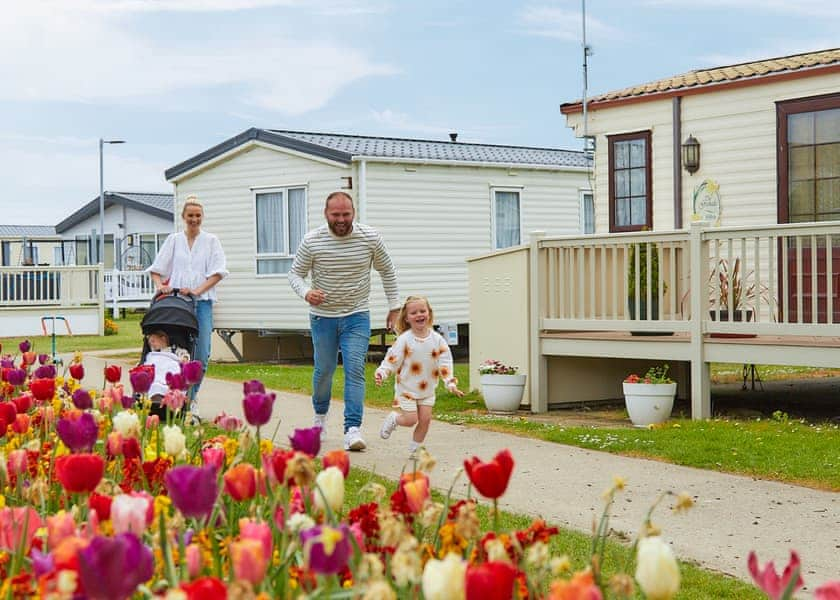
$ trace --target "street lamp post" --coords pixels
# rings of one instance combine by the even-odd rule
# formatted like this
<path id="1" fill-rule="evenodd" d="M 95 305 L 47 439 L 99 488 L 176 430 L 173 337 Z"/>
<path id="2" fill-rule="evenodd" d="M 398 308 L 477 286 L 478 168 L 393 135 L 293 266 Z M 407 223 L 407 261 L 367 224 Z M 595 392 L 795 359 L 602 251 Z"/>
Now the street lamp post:
<path id="1" fill-rule="evenodd" d="M 105 231 L 104 233 L 104 193 L 103 150 L 104 144 L 121 144 L 126 142 L 123 140 L 106 140 L 100 137 L 99 142 L 99 194 L 99 210 L 100 224 L 97 262 L 104 263 Z"/>

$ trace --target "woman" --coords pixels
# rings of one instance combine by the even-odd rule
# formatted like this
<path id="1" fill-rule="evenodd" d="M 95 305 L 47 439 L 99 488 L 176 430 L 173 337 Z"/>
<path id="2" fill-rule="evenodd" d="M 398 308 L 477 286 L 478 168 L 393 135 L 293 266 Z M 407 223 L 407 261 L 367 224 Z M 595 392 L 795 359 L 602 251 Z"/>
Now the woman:
<path id="1" fill-rule="evenodd" d="M 216 298 L 215 286 L 227 275 L 224 253 L 217 236 L 200 229 L 204 214 L 202 205 L 195 196 L 188 196 L 185 200 L 181 215 L 185 225 L 185 230 L 169 235 L 159 251 L 152 265 L 147 269 L 155 286 L 156 293 L 167 294 L 176 290 L 182 294 L 191 294 L 195 297 L 198 326 L 198 336 L 194 359 L 201 361 L 205 371 L 209 359 L 213 326 L 212 305 Z M 190 400 L 190 412 L 195 422 L 199 419 L 198 406 L 195 397 L 201 382 L 192 386 Z"/>

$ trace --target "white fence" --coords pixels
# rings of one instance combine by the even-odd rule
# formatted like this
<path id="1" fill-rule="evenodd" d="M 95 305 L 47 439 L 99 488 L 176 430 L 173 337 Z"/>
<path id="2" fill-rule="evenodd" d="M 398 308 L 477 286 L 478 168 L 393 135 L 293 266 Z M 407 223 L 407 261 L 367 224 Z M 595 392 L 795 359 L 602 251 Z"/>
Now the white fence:
<path id="1" fill-rule="evenodd" d="M 148 273 L 144 271 L 123 271 L 113 270 L 104 272 L 105 303 L 112 308 L 114 319 L 118 316 L 119 309 L 131 307 L 147 307 L 154 293 L 154 285 Z"/>

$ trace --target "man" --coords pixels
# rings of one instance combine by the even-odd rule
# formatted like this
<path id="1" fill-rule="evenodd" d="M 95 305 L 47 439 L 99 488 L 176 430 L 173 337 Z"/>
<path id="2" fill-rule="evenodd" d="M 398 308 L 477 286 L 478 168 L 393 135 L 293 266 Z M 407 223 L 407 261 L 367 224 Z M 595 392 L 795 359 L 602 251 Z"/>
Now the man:
<path id="1" fill-rule="evenodd" d="M 314 424 L 321 427 L 322 440 L 326 434 L 326 422 L 331 396 L 332 381 L 340 349 L 345 373 L 344 400 L 344 449 L 357 451 L 364 450 L 366 445 L 360 433 L 365 393 L 365 362 L 371 333 L 369 307 L 371 267 L 379 271 L 389 306 L 386 327 L 390 330 L 395 325 L 400 306 L 395 269 L 380 235 L 375 229 L 354 221 L 355 213 L 352 199 L 346 192 L 336 191 L 327 196 L 324 212 L 326 223 L 306 235 L 298 248 L 288 276 L 292 289 L 310 305 L 310 322 L 314 353 L 313 394 Z M 311 287 L 303 280 L 311 273 Z"/>

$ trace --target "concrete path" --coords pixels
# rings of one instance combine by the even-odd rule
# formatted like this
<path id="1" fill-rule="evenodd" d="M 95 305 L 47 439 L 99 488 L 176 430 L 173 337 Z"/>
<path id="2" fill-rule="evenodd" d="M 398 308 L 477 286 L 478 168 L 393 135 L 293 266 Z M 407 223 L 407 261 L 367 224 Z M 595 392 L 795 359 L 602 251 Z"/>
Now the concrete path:
<path id="1" fill-rule="evenodd" d="M 434 421 L 427 439 L 427 448 L 438 462 L 431 478 L 433 487 L 447 489 L 466 458 L 475 455 L 486 461 L 502 448 L 510 448 L 516 462 L 511 482 L 500 504 L 507 510 L 545 518 L 549 523 L 589 533 L 603 507 L 600 494 L 610 486 L 615 475 L 625 478 L 628 486 L 618 497 L 610 518 L 612 529 L 635 536 L 651 503 L 662 491 L 689 492 L 697 505 L 686 514 L 673 515 L 666 500 L 654 514 L 654 520 L 681 559 L 693 561 L 705 568 L 749 580 L 746 564 L 748 552 L 755 548 L 761 563 L 773 559 L 778 567 L 786 565 L 791 548 L 799 551 L 806 588 L 812 590 L 825 581 L 840 579 L 840 494 L 640 459 L 629 458 Z M 351 463 L 395 480 L 407 462 L 410 429 L 398 428 L 388 441 L 380 439 L 377 431 L 386 412 L 367 407 L 362 431 L 369 448 L 363 452 L 351 453 Z M 277 442 L 287 444 L 292 429 L 312 426 L 311 402 L 308 396 L 277 391 L 273 422 L 262 430 L 270 434 L 280 419 Z M 206 379 L 199 394 L 202 416 L 210 419 L 221 411 L 241 416 L 242 385 L 237 383 Z M 333 400 L 328 425 L 327 450 L 342 447 L 343 403 Z M 89 356 L 85 359 L 89 374 L 101 373 L 105 360 Z M 455 490 L 465 493 L 467 479 L 462 475 Z"/>

